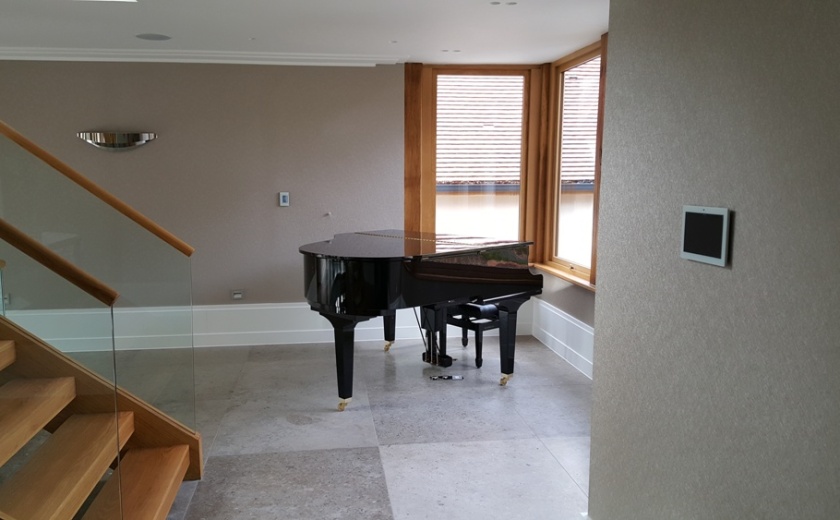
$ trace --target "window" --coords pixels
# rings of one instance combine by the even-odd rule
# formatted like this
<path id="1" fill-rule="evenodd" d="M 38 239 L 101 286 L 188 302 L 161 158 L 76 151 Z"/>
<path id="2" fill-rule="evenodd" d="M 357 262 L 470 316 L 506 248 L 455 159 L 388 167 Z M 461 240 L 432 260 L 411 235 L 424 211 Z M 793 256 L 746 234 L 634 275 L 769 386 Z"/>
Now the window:
<path id="1" fill-rule="evenodd" d="M 522 165 L 522 148 L 524 81 L 523 75 L 456 74 L 438 73 L 436 77 L 436 145 L 435 150 L 436 194 L 436 233 L 441 234 L 469 235 L 514 240 L 519 238 L 520 192 Z"/>
<path id="2" fill-rule="evenodd" d="M 518 240 L 525 236 L 525 189 L 529 171 L 536 170 L 538 148 L 528 146 L 529 136 L 534 134 L 533 121 L 539 121 L 539 104 L 530 104 L 531 89 L 541 84 L 542 68 L 533 66 L 425 66 L 421 64 L 406 64 L 406 138 L 405 229 L 409 230 Z"/>
<path id="3" fill-rule="evenodd" d="M 550 95 L 551 99 L 551 144 L 548 153 L 550 158 L 546 187 L 550 195 L 545 217 L 548 221 L 544 235 L 545 244 L 540 262 L 562 277 L 588 288 L 594 288 L 595 281 L 598 196 L 600 176 L 600 145 L 602 122 L 604 61 L 602 55 L 602 42 L 552 64 Z"/>
<path id="4" fill-rule="evenodd" d="M 553 63 L 530 66 L 434 66 L 405 64 L 405 230 L 465 234 L 532 241 L 531 260 L 539 269 L 594 291 L 596 280 L 596 249 L 601 139 L 607 35 L 602 40 Z"/>

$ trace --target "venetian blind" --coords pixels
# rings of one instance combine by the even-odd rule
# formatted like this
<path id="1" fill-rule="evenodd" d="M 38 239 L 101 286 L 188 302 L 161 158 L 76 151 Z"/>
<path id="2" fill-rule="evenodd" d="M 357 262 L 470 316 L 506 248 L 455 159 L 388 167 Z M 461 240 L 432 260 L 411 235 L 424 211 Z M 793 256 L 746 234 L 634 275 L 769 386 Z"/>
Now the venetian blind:
<path id="1" fill-rule="evenodd" d="M 562 102 L 561 183 L 594 182 L 599 87 L 601 58 L 598 57 L 568 70 L 563 74 Z"/>
<path id="2" fill-rule="evenodd" d="M 462 75 L 437 75 L 437 131 L 436 162 L 437 180 L 438 184 L 487 183 L 514 184 L 520 181 L 521 169 L 524 77 L 520 76 Z"/>

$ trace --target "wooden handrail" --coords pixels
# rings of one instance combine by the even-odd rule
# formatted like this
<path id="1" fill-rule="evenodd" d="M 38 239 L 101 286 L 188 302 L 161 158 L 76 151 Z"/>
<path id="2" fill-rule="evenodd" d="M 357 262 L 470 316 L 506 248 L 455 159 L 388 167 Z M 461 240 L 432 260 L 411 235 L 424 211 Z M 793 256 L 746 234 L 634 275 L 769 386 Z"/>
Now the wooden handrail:
<path id="1" fill-rule="evenodd" d="M 156 223 L 102 188 L 69 166 L 42 149 L 5 123 L 0 120 L 0 134 L 4 135 L 17 144 L 92 194 L 155 235 L 185 255 L 191 256 L 195 249 L 164 229 Z"/>
<path id="2" fill-rule="evenodd" d="M 78 287 L 107 306 L 112 306 L 119 296 L 116 291 L 66 260 L 48 248 L 11 225 L 4 220 L 0 218 L 0 237 L 11 245 L 27 255 L 37 262 L 44 266 Z"/>

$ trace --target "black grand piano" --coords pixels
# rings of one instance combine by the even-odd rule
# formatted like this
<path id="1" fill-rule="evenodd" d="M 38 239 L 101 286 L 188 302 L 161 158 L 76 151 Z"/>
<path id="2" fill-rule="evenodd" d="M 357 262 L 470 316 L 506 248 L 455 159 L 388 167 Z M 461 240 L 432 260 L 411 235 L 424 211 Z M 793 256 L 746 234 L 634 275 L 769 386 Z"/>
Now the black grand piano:
<path id="1" fill-rule="evenodd" d="M 476 310 L 476 317 L 491 310 L 499 328 L 502 378 L 500 384 L 505 385 L 513 373 L 517 313 L 520 306 L 542 289 L 542 276 L 531 273 L 528 267 L 528 242 L 512 242 L 481 238 L 406 232 L 398 229 L 336 234 L 333 239 L 301 246 L 299 250 L 304 256 L 304 285 L 306 298 L 312 309 L 328 319 L 334 328 L 339 402 L 339 410 L 344 410 L 352 395 L 354 330 L 357 323 L 380 316 L 384 319 L 386 350 L 395 337 L 396 309 L 420 307 L 426 342 L 425 362 L 449 367 L 451 360 L 445 351 L 447 318 L 452 315 L 453 309 Z M 480 354 L 476 364 L 480 366 Z"/>

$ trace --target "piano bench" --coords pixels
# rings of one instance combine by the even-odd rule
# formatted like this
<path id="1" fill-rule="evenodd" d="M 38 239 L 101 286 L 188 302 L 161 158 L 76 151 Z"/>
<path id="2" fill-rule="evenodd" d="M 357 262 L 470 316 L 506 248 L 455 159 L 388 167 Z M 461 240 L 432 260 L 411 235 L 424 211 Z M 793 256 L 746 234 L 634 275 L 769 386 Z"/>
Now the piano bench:
<path id="1" fill-rule="evenodd" d="M 462 346 L 466 347 L 468 343 L 468 331 L 474 331 L 476 354 L 475 363 L 477 368 L 481 368 L 483 361 L 482 357 L 483 337 L 483 331 L 499 328 L 499 315 L 497 305 L 476 303 L 467 303 L 453 306 L 447 308 L 447 324 L 460 327 L 462 331 Z"/>

